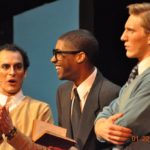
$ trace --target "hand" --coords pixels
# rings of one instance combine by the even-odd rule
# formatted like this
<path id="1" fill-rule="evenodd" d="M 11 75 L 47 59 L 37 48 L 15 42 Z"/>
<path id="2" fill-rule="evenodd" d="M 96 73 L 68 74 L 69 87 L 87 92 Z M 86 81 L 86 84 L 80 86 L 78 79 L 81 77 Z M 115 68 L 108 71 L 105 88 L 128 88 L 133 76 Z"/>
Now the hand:
<path id="1" fill-rule="evenodd" d="M 9 110 L 4 106 L 5 107 L 0 107 L 0 131 L 1 133 L 8 134 L 10 130 L 14 129 L 13 128 L 13 124 L 11 118 L 9 114 Z"/>
<path id="2" fill-rule="evenodd" d="M 123 116 L 123 114 L 116 114 L 112 116 L 108 118 L 109 119 L 104 118 L 97 120 L 95 126 L 95 130 L 96 136 L 104 139 L 109 142 L 113 143 L 114 144 L 120 145 L 125 143 L 125 141 L 126 141 L 132 136 L 132 132 L 131 129 L 127 128 L 117 125 L 114 124 L 116 120 Z"/>

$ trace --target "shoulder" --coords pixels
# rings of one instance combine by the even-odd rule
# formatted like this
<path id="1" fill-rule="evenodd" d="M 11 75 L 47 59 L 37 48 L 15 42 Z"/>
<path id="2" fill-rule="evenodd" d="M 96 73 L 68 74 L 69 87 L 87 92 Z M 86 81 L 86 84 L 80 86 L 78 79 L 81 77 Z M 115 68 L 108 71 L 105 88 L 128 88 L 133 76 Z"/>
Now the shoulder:
<path id="1" fill-rule="evenodd" d="M 96 78 L 96 83 L 98 80 L 100 85 L 101 83 L 101 88 L 109 90 L 111 90 L 114 91 L 112 90 L 119 91 L 121 87 L 118 85 L 114 83 L 105 77 L 104 77 L 102 73 L 98 70 Z"/>
<path id="2" fill-rule="evenodd" d="M 146 87 L 144 88 L 149 87 L 150 87 L 150 68 L 146 69 L 143 73 L 138 76 L 137 77 L 135 80 L 135 87 Z"/>
<path id="3" fill-rule="evenodd" d="M 101 90 L 100 94 L 101 92 L 100 96 L 103 97 L 104 100 L 105 98 L 111 100 L 112 100 L 118 97 L 119 95 L 119 94 L 121 87 L 118 85 L 112 82 L 106 78 L 104 78 L 101 88 Z"/>
<path id="4" fill-rule="evenodd" d="M 106 78 L 104 78 L 103 83 L 104 86 L 108 89 L 112 89 L 113 90 L 114 89 L 118 91 L 118 89 L 119 91 L 121 87 L 113 82 Z"/>
<path id="5" fill-rule="evenodd" d="M 49 106 L 49 104 L 41 100 L 36 99 L 29 96 L 25 96 L 24 101 L 27 105 L 31 105 L 37 107 L 41 107 L 41 106 L 45 107 Z"/>
<path id="6" fill-rule="evenodd" d="M 73 84 L 73 82 L 69 81 L 67 81 L 63 83 L 58 87 L 58 90 L 66 90 L 72 88 Z"/>

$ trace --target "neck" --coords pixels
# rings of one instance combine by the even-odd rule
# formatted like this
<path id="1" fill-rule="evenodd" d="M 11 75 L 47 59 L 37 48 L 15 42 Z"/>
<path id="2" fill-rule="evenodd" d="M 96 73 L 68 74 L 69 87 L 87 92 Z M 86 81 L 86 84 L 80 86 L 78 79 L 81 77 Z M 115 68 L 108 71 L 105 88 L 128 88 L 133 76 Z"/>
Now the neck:
<path id="1" fill-rule="evenodd" d="M 79 75 L 78 74 L 77 80 L 74 81 L 74 83 L 77 87 L 78 86 L 92 74 L 94 70 L 94 66 L 90 66 L 92 67 L 85 67 L 84 69 L 82 68 Z M 85 68 L 86 68 L 86 69 L 85 70 Z"/>

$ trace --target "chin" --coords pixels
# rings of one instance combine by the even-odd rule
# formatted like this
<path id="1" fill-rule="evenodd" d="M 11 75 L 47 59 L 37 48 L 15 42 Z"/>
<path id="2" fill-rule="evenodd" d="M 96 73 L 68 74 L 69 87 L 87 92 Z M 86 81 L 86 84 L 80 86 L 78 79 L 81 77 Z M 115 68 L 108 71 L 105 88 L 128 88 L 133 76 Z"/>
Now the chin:
<path id="1" fill-rule="evenodd" d="M 62 77 L 64 76 L 58 75 L 58 79 L 61 80 L 64 78 Z"/>
<path id="2" fill-rule="evenodd" d="M 126 53 L 127 58 L 135 58 L 135 56 L 130 53 Z"/>
<path id="3" fill-rule="evenodd" d="M 13 95 L 19 92 L 19 90 L 17 89 L 8 89 L 7 92 L 8 93 Z"/>

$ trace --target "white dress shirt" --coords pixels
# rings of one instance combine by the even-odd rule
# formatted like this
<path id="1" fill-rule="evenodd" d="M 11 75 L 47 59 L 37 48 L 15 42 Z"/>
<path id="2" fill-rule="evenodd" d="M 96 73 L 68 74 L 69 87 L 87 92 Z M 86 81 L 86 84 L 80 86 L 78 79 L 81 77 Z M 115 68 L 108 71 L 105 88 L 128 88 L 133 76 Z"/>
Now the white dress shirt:
<path id="1" fill-rule="evenodd" d="M 97 68 L 95 66 L 93 73 L 92 71 L 91 75 L 88 76 L 87 79 L 86 79 L 77 87 L 77 91 L 80 99 L 81 100 L 80 102 L 81 112 L 82 112 L 87 98 L 91 88 L 95 80 L 97 72 Z M 74 88 L 76 88 L 75 84 L 72 89 L 71 96 L 72 103 L 71 108 L 71 113 L 72 115 L 72 111 L 74 100 L 74 96 L 73 92 Z"/>
<path id="2" fill-rule="evenodd" d="M 20 102 L 24 99 L 25 95 L 24 97 L 23 93 L 21 89 L 17 94 L 10 97 L 8 98 L 12 100 L 10 101 L 9 106 L 9 111 L 13 110 L 16 106 L 20 104 Z M 5 94 L 0 93 L 0 105 L 2 106 L 6 105 L 7 102 L 8 96 L 4 95 Z"/>

